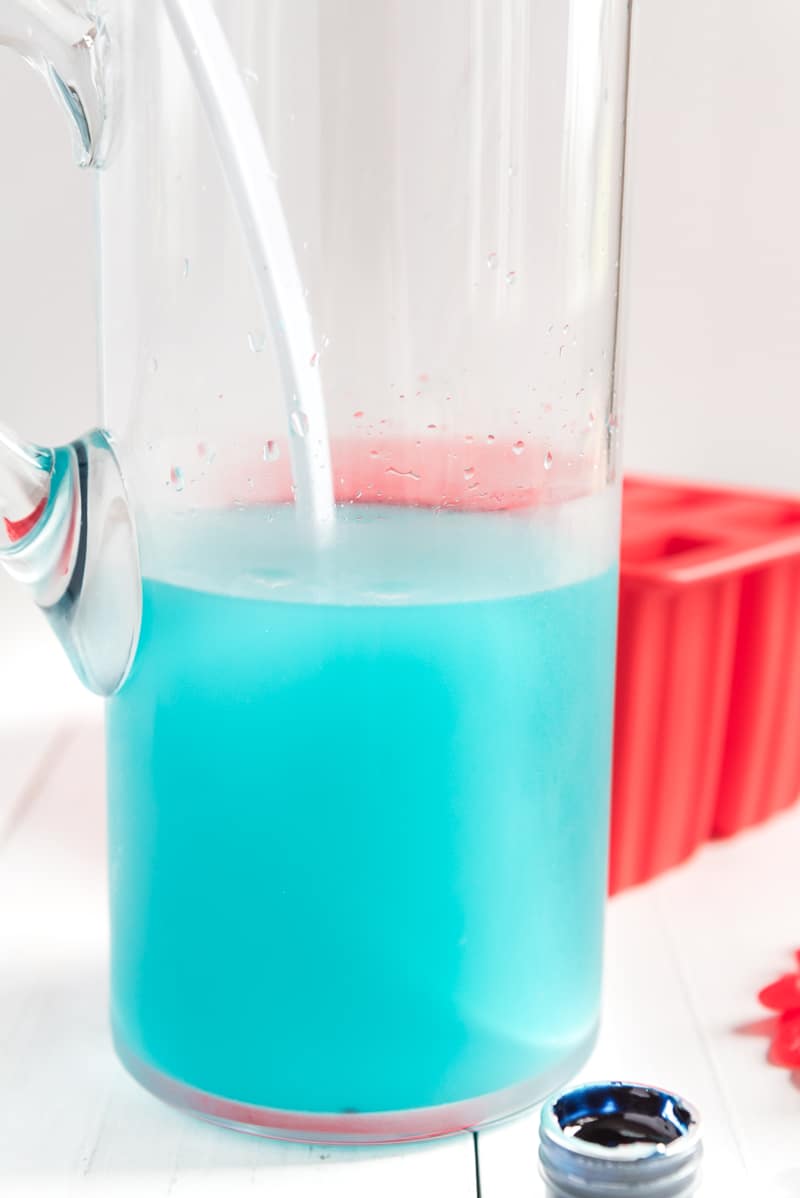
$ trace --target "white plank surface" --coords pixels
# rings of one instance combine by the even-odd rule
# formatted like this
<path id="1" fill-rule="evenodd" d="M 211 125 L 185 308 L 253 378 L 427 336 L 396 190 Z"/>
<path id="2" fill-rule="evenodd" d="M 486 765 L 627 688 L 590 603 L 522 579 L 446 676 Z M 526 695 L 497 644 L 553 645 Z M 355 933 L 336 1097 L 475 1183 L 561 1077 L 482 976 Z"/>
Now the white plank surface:
<path id="1" fill-rule="evenodd" d="M 700 1107 L 704 1118 L 706 1158 L 703 1198 L 800 1198 L 800 1076 L 770 1066 L 766 1060 L 768 1039 L 754 1032 L 766 1013 L 756 1003 L 757 990 L 793 966 L 793 949 L 800 946 L 800 805 L 788 813 L 730 841 L 711 844 L 691 863 L 656 881 L 613 899 L 609 909 L 603 1031 L 596 1052 L 582 1075 L 587 1079 L 615 1078 L 648 1082 L 676 1090 Z M 484 1198 L 533 1198 L 544 1191 L 528 1182 L 535 1167 L 537 1119 L 530 1117 L 509 1128 L 481 1135 L 481 1179 Z"/>
<path id="2" fill-rule="evenodd" d="M 409 1152 L 313 1150 L 269 1144 L 202 1125 L 158 1104 L 129 1080 L 113 1058 L 106 1029 L 106 921 L 101 727 L 96 723 L 41 740 L 46 765 L 4 844 L 0 864 L 0 1192 L 54 1194 L 80 1192 L 195 1195 L 223 1186 L 225 1194 L 251 1193 L 256 1183 L 275 1196 L 400 1193 L 475 1195 L 473 1148 L 469 1136 Z M 712 1198 L 748 1193 L 800 1196 L 800 1096 L 795 1078 L 766 1064 L 766 1039 L 739 1031 L 761 1017 L 754 997 L 758 988 L 791 964 L 791 951 L 800 941 L 800 807 L 769 824 L 728 843 L 712 845 L 686 868 L 611 903 L 603 1036 L 585 1076 L 629 1077 L 673 1087 L 700 1105 L 705 1117 L 708 1164 L 704 1194 Z M 532 1116 L 480 1136 L 481 1198 L 531 1198 L 541 1191 L 536 1178 L 536 1119 Z M 33 741 L 4 739 L 3 750 L 21 757 Z"/>
<path id="3" fill-rule="evenodd" d="M 45 636 L 17 657 L 7 621 L 0 621 L 0 1196 L 101 1194 L 106 1198 L 270 1194 L 273 1198 L 417 1195 L 421 1198 L 476 1198 L 473 1140 L 467 1136 L 409 1151 L 312 1149 L 273 1144 L 206 1126 L 156 1102 L 129 1079 L 112 1055 L 106 1024 L 107 950 L 101 708 L 80 694 Z M 800 1079 L 766 1064 L 766 1038 L 742 1031 L 761 1018 L 755 991 L 792 964 L 792 950 L 800 945 L 800 813 L 800 808 L 728 843 L 713 844 L 684 869 L 614 900 L 610 907 L 603 1033 L 585 1077 L 624 1077 L 674 1087 L 700 1106 L 706 1121 L 707 1169 L 703 1198 L 800 1198 Z M 533 1115 L 479 1136 L 481 1198 L 542 1198 L 536 1167 L 537 1119 Z"/>
<path id="4" fill-rule="evenodd" d="M 0 732 L 0 846 L 11 833 L 14 826 L 21 819 L 27 805 L 36 795 L 44 777 L 66 745 L 66 733 L 59 725 L 45 722 L 40 728 L 30 727 Z"/>
<path id="5" fill-rule="evenodd" d="M 52 728 L 69 717 L 73 721 L 100 718 L 103 703 L 80 685 L 40 611 L 0 568 L 0 733 L 5 737 L 22 733 L 27 737 Z M 1 790 L 8 789 L 5 771 L 11 760 L 4 744 L 0 748 Z M 36 758 L 21 752 L 18 758 L 18 768 L 36 767 L 39 763 Z"/>
<path id="6" fill-rule="evenodd" d="M 277 1198 L 384 1195 L 391 1198 L 413 1192 L 421 1198 L 475 1198 L 474 1146 L 469 1135 L 408 1151 L 384 1150 L 361 1152 L 281 1145 L 208 1126 L 158 1103 L 129 1079 L 113 1057 L 106 1024 L 107 931 L 101 726 L 95 723 L 66 735 L 66 744 L 42 774 L 36 800 L 28 802 L 0 852 L 0 1174 L 0 1194 L 35 1194 L 52 1198 L 86 1192 L 113 1196 L 134 1193 L 140 1198 L 267 1193 Z"/>

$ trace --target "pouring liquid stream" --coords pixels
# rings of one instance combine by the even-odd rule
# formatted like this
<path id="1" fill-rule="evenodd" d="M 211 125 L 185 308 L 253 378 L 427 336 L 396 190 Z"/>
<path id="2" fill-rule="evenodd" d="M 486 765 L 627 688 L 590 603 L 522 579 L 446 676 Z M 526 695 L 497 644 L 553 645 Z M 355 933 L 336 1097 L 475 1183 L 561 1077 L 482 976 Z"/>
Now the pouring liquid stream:
<path id="1" fill-rule="evenodd" d="M 277 184 L 260 130 L 228 41 L 209 0 L 165 0 L 165 7 L 204 110 L 240 222 L 268 329 L 273 339 L 284 389 L 298 520 L 314 541 L 325 543 L 332 529 L 334 518 L 333 484 L 326 414 L 310 317 Z"/>

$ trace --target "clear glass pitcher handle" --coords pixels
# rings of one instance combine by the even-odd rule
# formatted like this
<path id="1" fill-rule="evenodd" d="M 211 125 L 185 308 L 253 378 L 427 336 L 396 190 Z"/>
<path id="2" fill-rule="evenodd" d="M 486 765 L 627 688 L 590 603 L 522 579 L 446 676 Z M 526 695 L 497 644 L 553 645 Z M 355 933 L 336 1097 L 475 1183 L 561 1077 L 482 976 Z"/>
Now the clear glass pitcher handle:
<path id="1" fill-rule="evenodd" d="M 0 43 L 15 49 L 45 78 L 69 118 L 75 141 L 77 161 L 85 167 L 101 160 L 107 108 L 107 86 L 105 34 L 102 26 L 92 18 L 78 13 L 60 0 L 0 0 Z"/>
<path id="2" fill-rule="evenodd" d="M 26 443 L 0 425 L 0 563 L 25 588 L 44 611 L 84 684 L 99 694 L 112 694 L 125 678 L 135 652 L 141 617 L 141 589 L 135 529 L 121 472 L 108 435 L 97 429 L 68 445 L 52 449 Z M 0 0 L 0 43 L 15 49 L 44 76 L 72 124 L 78 162 L 85 167 L 100 162 L 107 128 L 106 39 L 102 27 L 58 0 Z"/>

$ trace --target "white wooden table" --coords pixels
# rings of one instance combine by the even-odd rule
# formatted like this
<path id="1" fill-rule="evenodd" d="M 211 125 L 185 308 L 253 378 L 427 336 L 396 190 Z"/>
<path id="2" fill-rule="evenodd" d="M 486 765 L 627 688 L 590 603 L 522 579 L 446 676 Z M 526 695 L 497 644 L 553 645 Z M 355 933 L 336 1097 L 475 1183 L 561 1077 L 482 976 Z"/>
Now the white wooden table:
<path id="1" fill-rule="evenodd" d="M 535 1198 L 543 1193 L 536 1172 L 537 1121 L 533 1115 L 492 1131 L 407 1150 L 334 1150 L 282 1145 L 213 1128 L 160 1104 L 131 1081 L 113 1057 L 106 1023 L 107 945 L 101 706 L 80 691 L 39 617 L 18 604 L 0 582 L 0 1196 L 98 1195 L 108 1198 L 271 1195 L 275 1198 Z M 677 1089 L 700 1106 L 705 1117 L 707 1158 L 704 1198 L 800 1198 L 800 1079 L 766 1064 L 766 1039 L 741 1030 L 761 1018 L 755 991 L 792 964 L 792 949 L 800 946 L 800 808 L 731 842 L 712 845 L 687 867 L 610 903 L 604 1021 L 600 1045 L 585 1074 L 653 1082 Z"/>

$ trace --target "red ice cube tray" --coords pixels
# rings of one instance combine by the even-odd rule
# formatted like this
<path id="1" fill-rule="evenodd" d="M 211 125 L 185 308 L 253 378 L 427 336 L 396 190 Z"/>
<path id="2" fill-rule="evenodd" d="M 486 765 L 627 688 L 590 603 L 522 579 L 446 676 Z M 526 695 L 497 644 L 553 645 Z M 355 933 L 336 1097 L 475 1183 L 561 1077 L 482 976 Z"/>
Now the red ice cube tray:
<path id="1" fill-rule="evenodd" d="M 800 794 L 800 500 L 765 494 L 634 478 L 624 486 L 613 789 L 610 887 L 612 893 L 644 881 L 681 862 L 709 837 L 730 835 L 790 805 Z"/>

